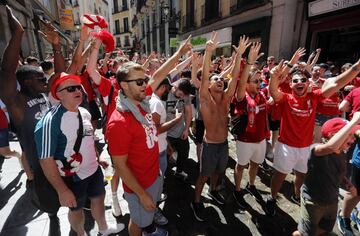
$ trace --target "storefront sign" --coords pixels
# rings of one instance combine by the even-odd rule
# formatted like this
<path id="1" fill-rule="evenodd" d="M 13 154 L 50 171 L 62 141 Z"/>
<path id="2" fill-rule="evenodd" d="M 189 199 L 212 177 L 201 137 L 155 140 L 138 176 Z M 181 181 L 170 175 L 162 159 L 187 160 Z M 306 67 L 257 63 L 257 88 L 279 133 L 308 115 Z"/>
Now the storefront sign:
<path id="1" fill-rule="evenodd" d="M 178 46 L 178 39 L 176 38 L 170 38 L 170 47 L 175 48 Z"/>
<path id="2" fill-rule="evenodd" d="M 219 44 L 218 43 L 218 48 L 220 48 L 226 46 L 230 46 L 231 48 L 231 41 L 232 29 L 231 27 L 227 27 L 219 30 L 215 30 L 217 31 L 217 35 L 216 40 Z M 211 38 L 212 31 L 207 33 L 193 36 L 191 40 L 191 43 L 195 51 L 205 49 L 206 42 Z M 183 43 L 186 41 L 184 40 L 180 42 Z"/>
<path id="3" fill-rule="evenodd" d="M 358 5 L 360 5 L 360 0 L 316 0 L 318 1 L 309 2 L 308 7 L 308 13 L 309 17 L 311 17 L 339 10 L 351 7 Z"/>
<path id="4" fill-rule="evenodd" d="M 60 26 L 62 30 L 75 30 L 73 18 L 73 13 L 72 6 L 66 1 L 64 1 L 58 0 L 59 16 Z"/>

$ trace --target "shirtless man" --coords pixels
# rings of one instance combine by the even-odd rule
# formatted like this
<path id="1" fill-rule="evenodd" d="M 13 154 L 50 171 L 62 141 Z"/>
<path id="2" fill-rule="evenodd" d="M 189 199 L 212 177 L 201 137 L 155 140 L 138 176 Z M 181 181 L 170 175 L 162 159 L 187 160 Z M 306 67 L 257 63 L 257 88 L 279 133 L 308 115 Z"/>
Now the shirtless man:
<path id="1" fill-rule="evenodd" d="M 218 43 L 215 41 L 217 32 L 213 32 L 211 38 L 206 45 L 203 68 L 203 76 L 201 81 L 200 94 L 200 110 L 205 126 L 205 132 L 202 147 L 202 154 L 200 158 L 200 175 L 196 181 L 195 190 L 195 201 L 191 203 L 195 218 L 199 221 L 204 221 L 203 206 L 200 200 L 202 190 L 208 178 L 211 176 L 211 190 L 209 194 L 217 203 L 224 204 L 225 200 L 216 190 L 216 185 L 219 174 L 224 172 L 226 168 L 228 159 L 228 144 L 227 140 L 228 132 L 227 128 L 228 124 L 229 101 L 231 97 L 235 92 L 237 80 L 236 79 L 240 71 L 240 66 L 241 56 L 248 46 L 242 37 L 238 47 L 234 47 L 237 53 L 235 65 L 232 71 L 232 79 L 230 80 L 228 88 L 224 91 L 224 79 L 216 74 L 212 75 L 209 81 L 209 75 L 212 52 L 216 49 Z"/>

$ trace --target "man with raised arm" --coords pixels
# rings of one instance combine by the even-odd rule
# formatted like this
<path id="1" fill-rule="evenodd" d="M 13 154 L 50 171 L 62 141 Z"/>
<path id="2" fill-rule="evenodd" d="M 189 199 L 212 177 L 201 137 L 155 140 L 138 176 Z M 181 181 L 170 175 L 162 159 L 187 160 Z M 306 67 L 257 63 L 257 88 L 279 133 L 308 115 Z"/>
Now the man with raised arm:
<path id="1" fill-rule="evenodd" d="M 210 77 L 209 73 L 211 61 L 211 55 L 217 46 L 216 37 L 217 33 L 213 32 L 210 39 L 206 44 L 203 68 L 203 75 L 200 88 L 200 111 L 203 118 L 205 129 L 202 147 L 202 154 L 200 158 L 200 175 L 196 181 L 195 190 L 195 198 L 191 205 L 195 218 L 199 221 L 204 221 L 205 217 L 203 211 L 203 206 L 200 200 L 202 190 L 208 178 L 211 177 L 210 186 L 211 190 L 209 194 L 218 204 L 225 204 L 224 198 L 216 189 L 216 185 L 219 175 L 225 171 L 228 160 L 228 143 L 227 139 L 228 133 L 228 118 L 230 97 L 234 94 L 236 88 L 237 78 L 240 71 L 240 63 L 242 54 L 248 45 L 244 40 L 240 40 L 239 46 L 234 48 L 237 53 L 235 65 L 232 71 L 232 79 L 230 80 L 228 88 L 224 91 L 224 78 L 220 77 L 219 75 L 215 74 Z"/>
<path id="2" fill-rule="evenodd" d="M 37 157 L 37 153 L 34 141 L 34 129 L 36 124 L 51 106 L 50 102 L 45 94 L 48 90 L 46 79 L 43 71 L 38 67 L 27 65 L 22 66 L 17 69 L 22 37 L 24 30 L 20 23 L 13 14 L 10 8 L 6 5 L 6 10 L 11 33 L 11 38 L 6 48 L 2 59 L 2 63 L 0 73 L 0 98 L 5 104 L 15 127 L 21 144 L 26 157 L 21 160 L 28 179 L 26 186 L 35 191 L 34 188 L 33 179 L 41 180 L 41 178 L 45 178 L 41 170 Z M 43 196 L 47 195 L 39 195 L 40 199 L 36 200 L 41 204 L 41 209 L 49 214 L 50 220 L 49 235 L 60 235 L 59 220 L 56 215 L 58 207 L 52 205 L 50 209 L 44 206 L 52 200 Z M 58 35 L 53 32 L 52 42 L 54 50 L 60 47 Z M 17 81 L 21 87 L 20 91 L 17 90 Z M 43 181 L 38 181 L 35 183 L 40 183 Z M 57 53 L 55 59 L 59 56 Z"/>
<path id="3" fill-rule="evenodd" d="M 319 102 L 323 99 L 329 97 L 338 91 L 348 83 L 359 73 L 360 67 L 360 60 L 356 63 L 348 70 L 338 76 L 327 79 L 321 89 L 308 92 L 309 81 L 304 72 L 295 68 L 291 72 L 291 79 L 290 86 L 292 90 L 291 94 L 282 92 L 279 88 L 280 76 L 291 68 L 304 53 L 304 49 L 299 48 L 295 53 L 290 62 L 286 64 L 282 61 L 271 72 L 271 77 L 269 89 L 270 93 L 274 100 L 282 108 L 280 136 L 275 148 L 274 163 L 275 172 L 271 181 L 271 196 L 267 201 L 265 209 L 267 214 L 271 216 L 275 215 L 276 211 L 276 197 L 287 174 L 295 169 L 295 191 L 292 197 L 293 201 L 299 202 L 300 198 L 300 188 L 304 181 L 305 174 L 307 173 L 307 162 L 310 150 L 310 145 L 312 144 L 316 109 Z"/>
<path id="4" fill-rule="evenodd" d="M 95 39 L 95 42 L 90 54 L 88 63 L 87 64 L 87 70 L 90 77 L 97 86 L 100 93 L 104 98 L 107 97 L 108 102 L 108 106 L 106 111 L 107 115 L 106 126 L 112 113 L 116 109 L 115 99 L 118 95 L 120 87 L 120 83 L 106 79 L 105 77 L 101 76 L 97 68 L 97 60 L 99 52 L 99 47 L 101 46 L 101 42 L 99 39 Z M 189 43 L 186 43 L 178 49 L 178 51 L 170 58 L 153 74 L 152 78 L 149 82 L 153 91 L 155 91 L 171 70 L 173 69 L 180 58 L 187 53 L 191 47 Z M 112 201 L 113 213 L 116 217 L 121 215 L 121 211 L 117 195 L 117 191 L 119 183 L 119 176 L 118 169 L 116 168 L 111 182 L 112 196 Z"/>

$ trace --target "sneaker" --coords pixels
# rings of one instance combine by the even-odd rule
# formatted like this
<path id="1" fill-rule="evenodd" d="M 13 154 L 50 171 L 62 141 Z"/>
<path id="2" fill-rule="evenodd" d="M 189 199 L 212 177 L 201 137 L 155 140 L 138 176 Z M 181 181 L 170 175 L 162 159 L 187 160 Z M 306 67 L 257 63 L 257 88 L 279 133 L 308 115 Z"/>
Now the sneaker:
<path id="1" fill-rule="evenodd" d="M 142 236 L 168 236 L 168 231 L 165 230 L 160 228 L 156 227 L 156 230 L 152 233 L 148 233 L 144 232 L 143 231 Z"/>
<path id="2" fill-rule="evenodd" d="M 116 234 L 122 231 L 125 227 L 125 225 L 121 223 L 117 223 L 119 224 L 115 224 L 117 225 L 115 226 L 110 227 L 110 226 L 103 232 L 101 232 L 99 231 L 97 236 L 107 236 L 112 234 Z"/>
<path id="3" fill-rule="evenodd" d="M 233 191 L 233 195 L 235 200 L 237 204 L 240 208 L 241 210 L 245 210 L 247 205 L 248 205 L 244 198 L 244 195 L 242 191 Z"/>
<path id="4" fill-rule="evenodd" d="M 352 236 L 354 235 L 351 227 L 351 222 L 350 218 L 345 218 L 340 216 L 339 214 L 340 210 L 339 210 L 336 221 L 337 221 L 338 228 L 342 235 L 347 236 Z"/>
<path id="5" fill-rule="evenodd" d="M 271 170 L 271 168 L 267 163 L 265 159 L 264 159 L 263 163 L 261 165 L 264 170 L 267 171 Z"/>
<path id="6" fill-rule="evenodd" d="M 269 197 L 266 201 L 265 207 L 265 211 L 266 215 L 270 216 L 274 216 L 276 213 L 276 199 L 274 199 L 271 197 Z"/>
<path id="7" fill-rule="evenodd" d="M 250 185 L 249 182 L 245 188 L 247 192 L 248 191 L 258 202 L 263 202 L 263 200 L 262 196 L 258 191 L 254 185 Z"/>
<path id="8" fill-rule="evenodd" d="M 360 230 L 360 222 L 359 213 L 360 215 L 359 209 L 355 207 L 351 214 L 351 217 L 350 217 L 352 221 L 356 224 L 357 229 Z"/>
<path id="9" fill-rule="evenodd" d="M 290 199 L 291 199 L 292 202 L 300 206 L 300 197 L 296 197 L 295 194 L 293 194 Z"/>
<path id="10" fill-rule="evenodd" d="M 115 218 L 120 217 L 122 214 L 121 208 L 120 207 L 119 202 L 117 198 L 116 196 L 116 198 L 112 198 L 112 213 Z"/>
<path id="11" fill-rule="evenodd" d="M 226 201 L 225 200 L 224 198 L 218 191 L 214 190 L 215 191 L 210 191 L 208 194 L 211 198 L 219 204 L 222 205 L 224 205 Z"/>
<path id="12" fill-rule="evenodd" d="M 184 171 L 179 172 L 175 171 L 174 176 L 175 174 L 175 177 L 181 178 L 185 180 L 188 176 Z"/>
<path id="13" fill-rule="evenodd" d="M 167 194 L 163 193 L 162 193 L 159 200 L 158 199 L 158 203 L 164 202 L 167 198 L 168 197 Z"/>
<path id="14" fill-rule="evenodd" d="M 204 207 L 202 203 L 191 202 L 190 206 L 193 211 L 194 215 L 197 220 L 202 222 L 205 221 L 204 213 L 203 210 L 204 212 Z"/>
<path id="15" fill-rule="evenodd" d="M 164 225 L 168 224 L 168 220 L 162 213 L 159 209 L 158 207 L 154 215 L 154 223 L 158 225 Z"/>

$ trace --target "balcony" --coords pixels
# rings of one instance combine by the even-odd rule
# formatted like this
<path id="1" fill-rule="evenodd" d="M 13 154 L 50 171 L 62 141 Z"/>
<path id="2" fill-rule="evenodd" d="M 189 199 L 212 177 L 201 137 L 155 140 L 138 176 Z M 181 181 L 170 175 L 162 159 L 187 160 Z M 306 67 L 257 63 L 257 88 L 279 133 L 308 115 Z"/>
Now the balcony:
<path id="1" fill-rule="evenodd" d="M 231 14 L 236 13 L 238 13 L 253 9 L 259 7 L 268 3 L 270 1 L 268 0 L 231 0 L 230 7 L 230 12 Z"/>
<path id="2" fill-rule="evenodd" d="M 222 13 L 220 9 L 220 8 L 215 9 L 215 11 L 213 10 L 212 12 L 208 11 L 206 11 L 205 5 L 202 5 L 201 8 L 201 26 L 211 24 L 215 22 L 221 18 L 222 17 Z M 214 9 L 213 7 L 212 9 Z"/>
<path id="3" fill-rule="evenodd" d="M 181 20 L 182 30 L 183 32 L 190 31 L 190 30 L 195 28 L 196 24 L 195 26 L 195 21 L 194 14 L 190 13 L 188 14 L 187 14 L 183 16 L 182 16 Z"/>
<path id="4" fill-rule="evenodd" d="M 113 34 L 116 35 L 124 34 L 126 33 L 130 33 L 132 32 L 128 29 L 130 28 L 119 27 L 121 28 L 116 28 L 113 30 Z"/>
<path id="5" fill-rule="evenodd" d="M 116 14 L 124 11 L 128 11 L 129 9 L 127 5 L 123 6 L 121 6 L 113 9 L 112 14 Z"/>

